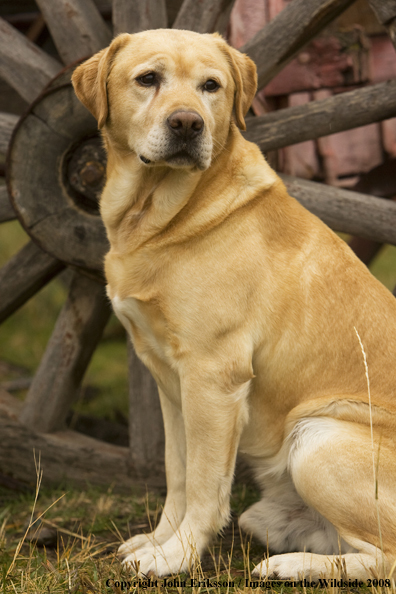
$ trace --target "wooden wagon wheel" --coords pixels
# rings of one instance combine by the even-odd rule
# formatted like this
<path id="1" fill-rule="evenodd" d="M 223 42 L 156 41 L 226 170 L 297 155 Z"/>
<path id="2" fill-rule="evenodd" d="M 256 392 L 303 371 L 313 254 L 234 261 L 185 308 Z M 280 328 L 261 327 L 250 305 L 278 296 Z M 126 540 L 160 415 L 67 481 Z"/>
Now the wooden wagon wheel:
<path id="1" fill-rule="evenodd" d="M 10 396 L 0 394 L 1 468 L 19 477 L 32 478 L 31 450 L 41 450 L 46 479 L 54 481 L 65 474 L 77 482 L 107 483 L 110 475 L 121 487 L 150 479 L 150 486 L 164 484 L 160 463 L 163 437 L 160 414 L 153 381 L 131 351 L 130 428 L 130 449 L 113 446 L 64 430 L 65 419 L 92 354 L 100 338 L 110 313 L 102 276 L 102 260 L 107 248 L 105 232 L 98 214 L 98 200 L 105 176 L 105 156 L 99 140 L 95 121 L 75 97 L 70 84 L 70 77 L 76 62 L 100 50 L 110 42 L 112 35 L 92 0 L 36 0 L 47 24 L 66 69 L 0 18 L 0 74 L 31 106 L 21 120 L 9 114 L 0 114 L 0 148 L 9 144 L 7 167 L 8 193 L 0 189 L 0 223 L 17 217 L 31 238 L 30 242 L 0 270 L 0 321 L 4 320 L 68 265 L 75 271 L 70 291 L 22 409 Z M 392 81 L 247 120 L 246 138 L 258 143 L 263 152 L 396 116 L 396 81 Z M 295 55 L 307 43 L 354 0 L 293 0 L 286 8 L 242 49 L 254 59 L 258 67 L 259 89 L 266 85 Z M 283 176 L 291 194 L 335 229 L 396 245 L 396 204 L 355 193 Z M 234 0 L 184 0 L 182 4 L 176 0 L 113 0 L 114 34 L 168 26 L 167 10 L 181 6 L 172 27 L 204 32 L 224 31 Z M 395 44 L 396 8 L 391 0 L 369 0 L 379 19 L 387 27 Z"/>

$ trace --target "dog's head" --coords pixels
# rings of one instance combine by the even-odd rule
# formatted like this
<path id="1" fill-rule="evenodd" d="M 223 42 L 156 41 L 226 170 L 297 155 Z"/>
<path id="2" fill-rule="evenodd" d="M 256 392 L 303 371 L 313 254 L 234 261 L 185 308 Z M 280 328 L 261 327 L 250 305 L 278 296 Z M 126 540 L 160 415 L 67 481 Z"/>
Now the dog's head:
<path id="1" fill-rule="evenodd" d="M 193 168 L 206 169 L 225 144 L 233 120 L 240 129 L 245 129 L 244 117 L 256 92 L 257 79 L 255 65 L 249 58 L 231 47 L 217 34 L 201 34 L 179 30 L 153 30 L 132 35 L 122 34 L 115 38 L 109 47 L 95 55 L 76 69 L 72 79 L 77 96 L 95 117 L 111 143 L 121 151 L 134 152 L 146 166 L 165 165 L 175 168 Z"/>

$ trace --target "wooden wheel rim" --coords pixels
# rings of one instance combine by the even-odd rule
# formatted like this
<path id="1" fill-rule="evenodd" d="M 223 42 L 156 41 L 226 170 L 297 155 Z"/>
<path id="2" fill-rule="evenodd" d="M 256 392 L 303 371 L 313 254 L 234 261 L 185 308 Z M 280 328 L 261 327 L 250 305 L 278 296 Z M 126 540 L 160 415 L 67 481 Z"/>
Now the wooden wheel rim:
<path id="1" fill-rule="evenodd" d="M 92 208 L 86 208 L 70 182 L 69 164 L 75 152 L 81 150 L 82 146 L 98 136 L 96 121 L 77 99 L 70 82 L 65 83 L 65 71 L 58 78 L 62 84 L 58 86 L 55 79 L 38 99 L 34 101 L 15 128 L 9 147 L 7 158 L 7 183 L 12 202 L 18 217 L 25 230 L 42 249 L 67 264 L 90 270 L 103 271 L 103 259 L 108 247 L 105 230 L 97 209 L 92 207 L 92 196 L 87 198 Z M 96 144 L 95 163 L 104 171 L 106 166 L 104 153 L 98 158 L 98 141 L 93 140 Z"/>

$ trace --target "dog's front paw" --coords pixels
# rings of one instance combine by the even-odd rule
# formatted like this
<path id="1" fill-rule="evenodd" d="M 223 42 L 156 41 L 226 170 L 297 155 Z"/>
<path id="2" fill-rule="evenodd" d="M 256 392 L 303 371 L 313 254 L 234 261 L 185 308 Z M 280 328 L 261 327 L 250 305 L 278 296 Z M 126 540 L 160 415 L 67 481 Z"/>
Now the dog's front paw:
<path id="1" fill-rule="evenodd" d="M 128 554 L 123 561 L 123 565 L 127 567 L 140 576 L 150 576 L 154 574 L 159 577 L 182 573 L 189 570 L 194 563 L 199 560 L 199 556 L 195 546 L 186 543 L 181 539 L 179 534 L 175 534 L 163 545 L 145 547 Z"/>
<path id="2" fill-rule="evenodd" d="M 118 554 L 121 558 L 125 558 L 129 555 L 140 549 L 151 547 L 155 544 L 155 538 L 152 532 L 148 534 L 141 534 L 134 536 L 126 541 L 120 546 L 118 550 Z"/>
<path id="3" fill-rule="evenodd" d="M 312 554 L 308 553 L 292 553 L 288 554 L 275 555 L 264 560 L 253 569 L 252 575 L 260 577 L 262 579 L 280 579 L 299 580 L 312 576 L 312 572 L 316 573 L 315 569 L 312 565 Z"/>

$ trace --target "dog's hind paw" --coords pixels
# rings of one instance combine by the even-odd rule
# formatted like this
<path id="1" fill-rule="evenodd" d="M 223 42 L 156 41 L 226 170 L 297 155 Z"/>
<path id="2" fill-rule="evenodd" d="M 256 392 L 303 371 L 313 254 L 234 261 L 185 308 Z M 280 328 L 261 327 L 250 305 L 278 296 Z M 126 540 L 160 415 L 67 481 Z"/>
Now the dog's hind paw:
<path id="1" fill-rule="evenodd" d="M 308 553 L 292 553 L 288 554 L 275 555 L 264 560 L 253 569 L 252 576 L 257 576 L 263 579 L 282 579 L 299 580 L 310 577 L 315 580 L 318 577 L 316 569 L 312 564 L 314 555 Z"/>

